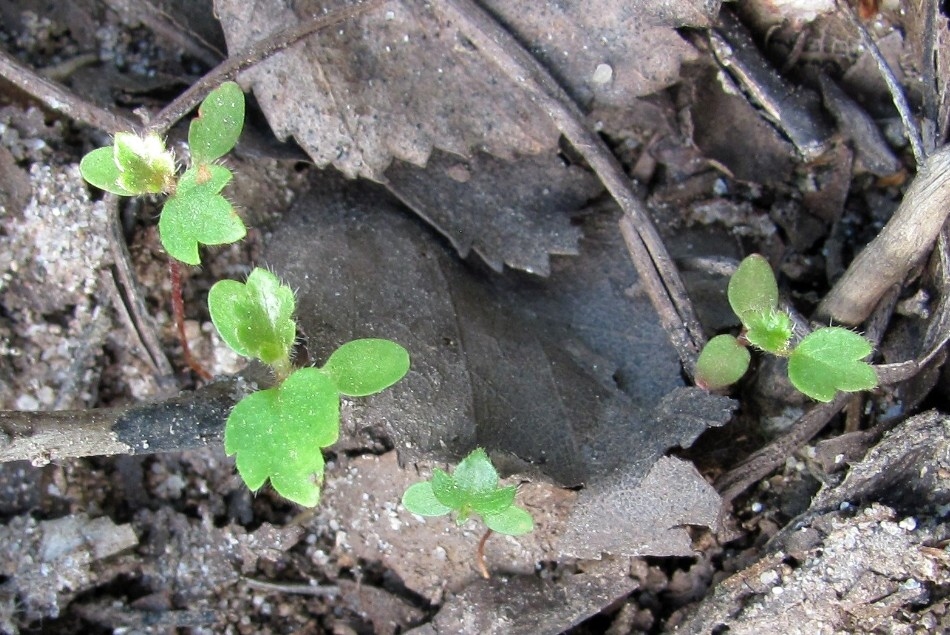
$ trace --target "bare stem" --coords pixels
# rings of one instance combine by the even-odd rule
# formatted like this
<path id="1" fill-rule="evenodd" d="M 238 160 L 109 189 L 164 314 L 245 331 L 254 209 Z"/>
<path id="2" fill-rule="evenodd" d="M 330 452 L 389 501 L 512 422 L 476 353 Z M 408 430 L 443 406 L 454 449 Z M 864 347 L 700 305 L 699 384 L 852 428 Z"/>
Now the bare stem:
<path id="1" fill-rule="evenodd" d="M 485 561 L 485 545 L 488 539 L 493 532 L 491 529 L 487 529 L 486 531 L 479 541 L 476 553 L 476 564 L 483 578 L 488 579 L 491 577 Z"/>
<path id="2" fill-rule="evenodd" d="M 182 289 L 182 268 L 180 262 L 172 258 L 169 261 L 169 269 L 171 280 L 171 300 L 175 324 L 181 345 L 185 362 L 199 377 L 206 381 L 210 381 L 213 377 L 191 354 L 185 330 L 184 305 Z"/>

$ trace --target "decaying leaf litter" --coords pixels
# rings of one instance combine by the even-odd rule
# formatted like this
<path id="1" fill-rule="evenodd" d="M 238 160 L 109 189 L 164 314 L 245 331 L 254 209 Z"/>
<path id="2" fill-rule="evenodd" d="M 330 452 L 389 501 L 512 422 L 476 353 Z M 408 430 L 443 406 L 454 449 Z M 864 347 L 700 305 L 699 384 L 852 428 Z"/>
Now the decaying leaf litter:
<path id="1" fill-rule="evenodd" d="M 203 325 L 202 295 L 217 277 L 239 278 L 259 261 L 293 282 L 306 306 L 305 349 L 315 361 L 356 332 L 409 342 L 415 369 L 401 391 L 345 404 L 344 438 L 331 465 L 324 500 L 313 516 L 301 516 L 266 490 L 253 497 L 232 476 L 232 466 L 216 446 L 213 420 L 184 453 L 75 459 L 56 444 L 26 462 L 3 464 L 6 568 L 4 628 L 106 629 L 180 626 L 200 632 L 309 632 L 347 628 L 362 632 L 540 632 L 580 631 L 694 628 L 714 609 L 685 620 L 684 605 L 704 597 L 712 582 L 755 562 L 766 539 L 806 507 L 821 473 L 829 493 L 846 465 L 921 404 L 941 406 L 946 329 L 946 238 L 922 251 L 909 278 L 864 327 L 879 343 L 883 374 L 903 381 L 864 399 L 838 400 L 827 413 L 783 390 L 766 365 L 741 391 L 737 418 L 681 457 L 665 455 L 728 420 L 735 403 L 685 387 L 679 364 L 690 345 L 661 329 L 683 313 L 651 310 L 652 280 L 629 263 L 630 233 L 617 230 L 618 211 L 597 190 L 619 191 L 574 124 L 602 133 L 643 197 L 709 334 L 733 327 L 721 304 L 728 261 L 757 250 L 778 265 L 787 299 L 808 316 L 851 260 L 905 200 L 924 207 L 947 191 L 938 152 L 905 194 L 913 162 L 882 81 L 849 21 L 834 11 L 783 20 L 752 3 L 710 32 L 718 6 L 645 15 L 607 3 L 597 11 L 544 3 L 484 3 L 491 20 L 466 3 L 389 2 L 316 35 L 239 75 L 278 137 L 293 136 L 314 163 L 382 182 L 387 190 L 305 168 L 300 151 L 276 143 L 262 122 L 234 162 L 253 184 L 234 194 L 254 235 L 248 248 L 220 251 L 187 283 L 194 349 L 220 372 L 237 368 Z M 24 95 L 5 89 L 0 167 L 5 174 L 3 251 L 11 254 L 3 280 L 3 397 L 5 408 L 120 407 L 194 386 L 179 362 L 167 317 L 167 284 L 148 209 L 123 209 L 121 226 L 68 174 L 80 155 L 113 129 L 84 130 Z M 155 113 L 226 50 L 234 54 L 268 33 L 338 7 L 255 3 L 256 16 L 242 3 L 215 3 L 226 46 L 207 6 L 111 1 L 106 6 L 72 3 L 58 16 L 28 2 L 4 3 L 4 49 L 103 107 L 144 106 Z M 922 482 L 935 503 L 929 508 L 879 496 L 879 484 L 837 495 L 856 503 L 866 497 L 888 506 L 827 519 L 794 551 L 777 541 L 761 564 L 815 556 L 852 524 L 876 528 L 881 552 L 919 545 L 924 559 L 888 572 L 908 593 L 851 595 L 853 608 L 830 610 L 821 623 L 869 625 L 872 618 L 940 630 L 941 553 L 940 486 Z M 414 518 L 397 505 L 402 489 L 433 466 L 455 461 L 476 444 L 487 446 L 522 487 L 525 505 L 540 519 L 536 533 L 488 546 L 492 580 L 480 583 L 468 555 L 478 536 Z M 921 5 L 870 23 L 934 140 L 946 136 L 946 18 Z M 826 582 L 821 558 L 800 580 L 788 563 L 738 602 L 752 608 L 801 582 L 810 598 Z M 105 222 L 106 248 L 57 233 L 44 210 L 52 208 L 80 225 Z M 492 49 L 492 25 L 525 44 L 532 57 L 512 56 L 511 41 Z M 805 446 L 841 409 L 846 431 Z M 733 472 L 722 472 L 762 444 L 763 429 L 777 437 Z M 39 586 L 35 572 L 52 565 L 63 579 Z M 56 276 L 51 262 L 85 261 Z M 706 483 L 715 477 L 731 508 Z M 405 215 L 398 198 L 431 226 Z M 123 278 L 133 270 L 141 300 Z M 687 561 L 633 558 L 677 554 Z M 140 417 L 139 436 L 157 421 Z M 42 542 L 25 544 L 21 527 Z M 937 441 L 940 426 L 922 426 Z"/>

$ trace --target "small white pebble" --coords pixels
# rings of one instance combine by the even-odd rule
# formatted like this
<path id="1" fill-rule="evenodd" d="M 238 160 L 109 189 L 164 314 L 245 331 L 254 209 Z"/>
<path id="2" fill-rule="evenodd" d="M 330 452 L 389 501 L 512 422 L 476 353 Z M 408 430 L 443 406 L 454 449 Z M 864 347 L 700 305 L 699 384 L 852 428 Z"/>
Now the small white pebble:
<path id="1" fill-rule="evenodd" d="M 898 524 L 898 526 L 906 531 L 913 531 L 916 529 L 917 525 L 916 521 L 914 517 L 908 517 L 901 520 Z"/>
<path id="2" fill-rule="evenodd" d="M 880 524 L 882 530 L 887 533 L 891 535 L 896 535 L 900 533 L 901 529 L 897 524 L 889 521 L 882 521 Z"/>
<path id="3" fill-rule="evenodd" d="M 773 570 L 768 571 L 764 572 L 759 576 L 759 581 L 764 585 L 775 585 L 779 580 L 779 576 L 777 572 Z"/>
<path id="4" fill-rule="evenodd" d="M 613 70 L 611 66 L 602 62 L 596 68 L 592 77 L 592 82 L 599 85 L 605 85 L 612 81 L 613 74 Z"/>
<path id="5" fill-rule="evenodd" d="M 15 400 L 15 406 L 17 410 L 28 411 L 33 411 L 38 410 L 40 405 L 38 400 L 30 394 L 22 394 Z"/>
<path id="6" fill-rule="evenodd" d="M 752 512 L 757 514 L 761 512 L 764 508 L 764 505 L 760 502 L 756 502 L 751 505 L 751 510 Z"/>

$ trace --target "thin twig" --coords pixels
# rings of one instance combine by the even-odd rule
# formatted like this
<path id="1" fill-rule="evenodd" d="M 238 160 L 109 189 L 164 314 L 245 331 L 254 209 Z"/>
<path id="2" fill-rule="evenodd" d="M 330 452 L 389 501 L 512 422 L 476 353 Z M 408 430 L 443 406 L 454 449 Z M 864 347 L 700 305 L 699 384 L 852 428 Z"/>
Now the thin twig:
<path id="1" fill-rule="evenodd" d="M 307 584 L 277 583 L 262 581 L 250 578 L 244 578 L 245 584 L 250 588 L 269 592 L 322 597 L 336 595 L 340 594 L 340 587 L 333 585 L 321 585 L 315 586 Z"/>
<path id="2" fill-rule="evenodd" d="M 523 90 L 527 92 L 535 103 L 547 114 L 558 129 L 585 160 L 620 207 L 650 254 L 649 267 L 642 262 L 634 261 L 642 279 L 658 276 L 662 284 L 662 295 L 651 298 L 654 306 L 667 305 L 664 313 L 677 316 L 689 337 L 682 361 L 686 370 L 691 371 L 705 338 L 701 327 L 677 270 L 642 202 L 634 193 L 629 179 L 610 150 L 598 136 L 586 127 L 579 109 L 553 78 L 517 40 L 480 7 L 470 0 L 440 0 L 432 5 L 492 62 Z"/>
<path id="3" fill-rule="evenodd" d="M 118 209 L 118 196 L 110 193 L 103 198 L 111 221 L 109 239 L 113 260 L 113 266 L 109 272 L 117 294 L 115 306 L 116 310 L 129 317 L 130 333 L 135 341 L 140 342 L 147 355 L 146 361 L 153 370 L 157 381 L 161 384 L 173 383 L 174 370 L 166 355 L 156 331 L 154 323 L 146 308 L 146 304 L 135 278 L 134 269 L 121 226 Z M 167 387 L 177 389 L 176 385 Z"/>
<path id="4" fill-rule="evenodd" d="M 753 484 L 784 463 L 788 456 L 813 438 L 854 396 L 849 393 L 839 393 L 832 402 L 817 405 L 810 409 L 794 423 L 787 433 L 755 452 L 741 463 L 717 479 L 714 485 L 726 505 Z"/>
<path id="5" fill-rule="evenodd" d="M 23 65 L 5 51 L 0 50 L 0 75 L 53 110 L 61 113 L 74 120 L 111 133 L 128 130 L 135 130 L 139 127 L 134 121 L 112 111 L 98 106 L 80 97 L 76 94 Z"/>
<path id="6" fill-rule="evenodd" d="M 236 54 L 231 56 L 206 74 L 160 111 L 150 122 L 149 129 L 163 135 L 178 121 L 199 104 L 204 97 L 225 80 L 232 79 L 241 71 L 283 50 L 316 32 L 341 23 L 381 6 L 385 0 L 366 0 L 360 4 L 352 5 L 312 19 L 292 27 L 281 30 L 253 44 Z"/>
<path id="7" fill-rule="evenodd" d="M 928 155 L 918 126 L 902 88 L 897 80 L 880 50 L 863 24 L 845 0 L 835 0 L 839 11 L 848 19 L 858 32 L 864 45 L 878 66 L 879 71 L 887 86 L 904 127 L 918 166 L 923 165 Z"/>
<path id="8" fill-rule="evenodd" d="M 485 545 L 488 539 L 493 532 L 489 527 L 479 541 L 476 553 L 476 565 L 483 578 L 488 579 L 491 577 L 485 561 Z"/>
<path id="9" fill-rule="evenodd" d="M 194 392 L 154 403 L 132 404 L 122 407 L 56 411 L 0 411 L 0 462 L 29 460 L 37 466 L 64 458 L 124 454 L 147 454 L 185 450 L 221 444 L 226 419 L 236 403 L 259 386 L 268 386 L 266 370 L 255 366 L 245 372 L 251 381 L 245 380 L 243 376 L 226 377 Z"/>

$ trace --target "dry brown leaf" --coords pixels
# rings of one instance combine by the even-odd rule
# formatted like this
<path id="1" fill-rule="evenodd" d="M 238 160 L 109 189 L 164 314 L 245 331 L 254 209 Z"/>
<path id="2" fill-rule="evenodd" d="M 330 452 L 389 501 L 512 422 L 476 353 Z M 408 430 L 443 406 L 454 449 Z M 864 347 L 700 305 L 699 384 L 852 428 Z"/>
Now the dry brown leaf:
<path id="1" fill-rule="evenodd" d="M 439 2 L 392 1 L 331 31 L 322 32 L 243 73 L 240 80 L 252 89 L 278 136 L 294 136 L 319 166 L 333 165 L 350 177 L 360 176 L 380 180 L 393 158 L 424 166 L 434 147 L 467 157 L 475 149 L 507 159 L 554 148 L 558 134 L 546 115 L 537 109 L 527 96 L 438 12 Z M 673 29 L 677 26 L 705 26 L 718 9 L 718 2 L 705 3 L 693 0 L 665 3 L 658 9 L 651 2 L 632 6 L 607 0 L 588 2 L 544 2 L 523 0 L 489 3 L 511 31 L 541 59 L 574 97 L 586 105 L 594 99 L 617 104 L 660 89 L 677 80 L 681 61 L 692 58 L 694 52 Z M 232 54 L 276 31 L 340 6 L 340 2 L 315 0 L 262 0 L 250 3 L 239 0 L 216 0 L 215 5 Z"/>
<path id="2" fill-rule="evenodd" d="M 570 216 L 601 191 L 599 183 L 590 173 L 576 166 L 568 166 L 552 152 L 510 162 L 478 152 L 470 160 L 436 151 L 424 169 L 402 162 L 395 163 L 386 173 L 388 189 L 441 232 L 464 257 L 473 249 L 495 270 L 501 272 L 503 265 L 546 276 L 550 271 L 549 254 L 577 255 L 581 229 L 572 225 Z"/>
<path id="3" fill-rule="evenodd" d="M 475 146 L 497 156 L 512 157 L 514 153 L 535 154 L 556 144 L 557 131 L 518 88 L 507 80 L 427 4 L 412 2 L 388 2 L 379 9 L 328 32 L 322 32 L 242 74 L 241 81 L 252 88 L 278 137 L 293 136 L 319 166 L 333 165 L 349 177 L 361 176 L 379 181 L 393 158 L 424 166 L 434 146 L 464 156 Z M 253 2 L 217 0 L 215 4 L 232 53 L 280 29 L 340 4 L 331 2 L 268 0 Z"/>

